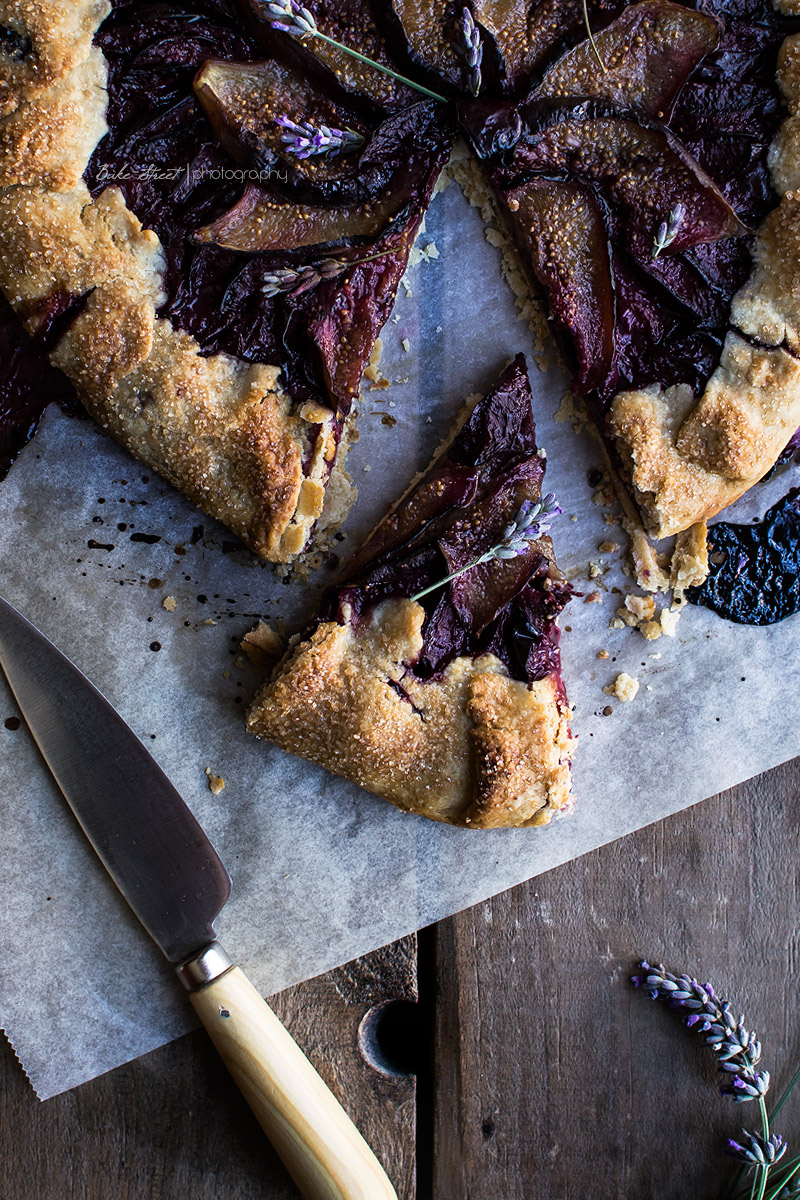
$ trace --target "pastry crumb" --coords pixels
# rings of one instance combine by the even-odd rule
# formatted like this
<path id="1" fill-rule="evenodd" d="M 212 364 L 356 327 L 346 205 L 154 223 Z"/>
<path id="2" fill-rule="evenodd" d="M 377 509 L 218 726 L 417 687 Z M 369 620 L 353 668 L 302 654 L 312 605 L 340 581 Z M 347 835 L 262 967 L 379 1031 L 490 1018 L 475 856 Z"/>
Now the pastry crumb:
<path id="1" fill-rule="evenodd" d="M 669 609 L 665 608 L 661 611 L 660 617 L 660 621 L 663 633 L 667 636 L 675 638 L 678 621 L 683 609 L 674 607 Z"/>
<path id="2" fill-rule="evenodd" d="M 588 577 L 591 579 L 595 579 L 599 577 L 603 574 L 603 567 L 598 563 L 590 560 L 588 567 Z"/>
<path id="3" fill-rule="evenodd" d="M 597 658 L 605 660 L 609 658 L 609 652 L 604 649 L 597 652 Z"/>
<path id="4" fill-rule="evenodd" d="M 597 591 L 594 591 L 589 593 L 585 596 L 584 603 L 602 603 L 602 597 L 601 593 Z"/>
<path id="5" fill-rule="evenodd" d="M 644 596 L 639 596 L 635 594 L 630 594 L 625 597 L 624 605 L 626 609 L 635 617 L 641 621 L 649 621 L 655 616 L 655 602 L 652 595 Z"/>
<path id="6" fill-rule="evenodd" d="M 707 522 L 701 521 L 678 534 L 671 564 L 670 584 L 676 601 L 681 601 L 686 588 L 693 586 L 700 586 L 708 576 L 709 566 L 707 535 Z"/>
<path id="7" fill-rule="evenodd" d="M 620 545 L 618 543 L 610 541 L 603 541 L 598 548 L 599 552 L 605 554 L 615 553 L 620 550 Z"/>
<path id="8" fill-rule="evenodd" d="M 633 700 L 637 694 L 640 686 L 639 680 L 625 672 L 621 672 L 616 678 L 613 684 L 602 689 L 605 694 L 616 696 L 621 702 L 629 702 Z"/>
<path id="9" fill-rule="evenodd" d="M 162 607 L 169 612 L 174 612 L 177 607 L 177 602 L 173 596 L 167 596 L 162 599 Z"/>
<path id="10" fill-rule="evenodd" d="M 206 618 L 202 620 L 201 624 L 207 626 L 215 626 L 219 623 L 217 621 L 211 618 Z"/>
<path id="11" fill-rule="evenodd" d="M 639 586 L 646 591 L 654 593 L 669 590 L 669 577 L 659 560 L 655 550 L 641 527 L 633 529 L 631 536 L 631 553 L 636 581 Z"/>
<path id="12" fill-rule="evenodd" d="M 283 651 L 283 643 L 281 637 L 265 621 L 259 621 L 258 625 L 246 634 L 240 644 L 241 649 L 251 661 L 259 665 L 263 665 L 280 656 Z"/>
<path id="13" fill-rule="evenodd" d="M 401 342 L 402 349 L 407 353 L 410 351 L 411 345 L 409 338 L 403 338 Z"/>
<path id="14" fill-rule="evenodd" d="M 213 773 L 209 767 L 204 770 L 208 778 L 209 790 L 215 795 L 219 795 L 224 789 L 226 785 L 223 778 Z"/>

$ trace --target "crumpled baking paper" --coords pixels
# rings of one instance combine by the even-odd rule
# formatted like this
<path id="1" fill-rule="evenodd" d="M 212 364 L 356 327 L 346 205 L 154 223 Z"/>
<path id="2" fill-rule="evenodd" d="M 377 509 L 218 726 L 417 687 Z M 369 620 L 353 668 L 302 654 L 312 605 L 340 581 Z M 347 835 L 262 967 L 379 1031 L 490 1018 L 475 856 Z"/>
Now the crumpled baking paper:
<path id="1" fill-rule="evenodd" d="M 53 411 L 0 488 L 0 590 L 91 678 L 146 744 L 204 825 L 233 876 L 233 896 L 217 924 L 220 938 L 265 995 L 313 976 L 678 810 L 800 753 L 800 675 L 789 668 L 800 648 L 798 617 L 771 628 L 737 627 L 702 609 L 684 612 L 674 637 L 648 642 L 637 631 L 609 629 L 614 610 L 634 585 L 621 572 L 622 551 L 597 549 L 605 541 L 625 546 L 625 537 L 593 500 L 586 474 L 601 461 L 597 441 L 555 418 L 568 380 L 554 361 L 542 373 L 533 362 L 534 339 L 518 313 L 477 215 L 453 185 L 436 197 L 419 243 L 427 260 L 410 270 L 383 339 L 387 389 L 364 387 L 359 440 L 349 464 L 361 494 L 338 549 L 346 556 L 416 471 L 424 467 L 468 395 L 486 389 L 507 360 L 522 348 L 530 357 L 540 442 L 548 451 L 547 483 L 565 508 L 552 533 L 562 567 L 584 593 L 601 590 L 602 604 L 576 598 L 562 617 L 563 659 L 579 740 L 575 769 L 576 810 L 544 829 L 485 832 L 448 828 L 405 814 L 329 773 L 250 738 L 242 714 L 262 675 L 241 654 L 238 642 L 259 617 L 290 633 L 310 610 L 331 571 L 320 570 L 309 582 L 282 578 L 89 423 Z M 0 689 L 1 929 L 0 1020 L 40 1098 L 53 1096 L 175 1038 L 194 1024 L 184 992 L 95 859 L 22 726 L 14 729 L 15 706 L 4 684 Z M 785 471 L 736 506 L 747 518 L 760 513 L 791 485 Z M 623 670 L 640 681 L 637 698 L 625 704 L 602 691 Z M 206 769 L 226 782 L 218 796 L 210 791 Z"/>

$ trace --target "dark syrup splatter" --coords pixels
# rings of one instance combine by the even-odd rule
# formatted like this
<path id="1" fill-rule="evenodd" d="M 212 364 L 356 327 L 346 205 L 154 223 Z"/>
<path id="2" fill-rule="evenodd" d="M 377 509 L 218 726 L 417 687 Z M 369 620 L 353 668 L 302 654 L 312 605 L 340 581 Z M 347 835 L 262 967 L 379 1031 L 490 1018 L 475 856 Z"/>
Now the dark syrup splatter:
<path id="1" fill-rule="evenodd" d="M 721 522 L 711 527 L 708 534 L 711 571 L 702 587 L 688 589 L 687 598 L 693 603 L 711 608 L 721 616 L 736 623 L 760 626 L 773 624 L 800 611 L 800 488 L 794 488 L 766 513 L 762 521 L 750 526 Z"/>

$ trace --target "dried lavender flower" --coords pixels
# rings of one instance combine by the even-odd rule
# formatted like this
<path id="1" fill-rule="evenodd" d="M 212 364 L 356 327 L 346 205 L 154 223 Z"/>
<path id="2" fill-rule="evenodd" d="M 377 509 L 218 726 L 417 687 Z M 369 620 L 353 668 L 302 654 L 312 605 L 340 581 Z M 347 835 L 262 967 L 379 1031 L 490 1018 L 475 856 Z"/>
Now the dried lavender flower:
<path id="1" fill-rule="evenodd" d="M 464 7 L 457 23 L 455 47 L 456 51 L 464 60 L 469 72 L 468 85 L 473 96 L 478 96 L 482 83 L 482 76 L 481 71 L 483 52 L 483 48 L 480 29 L 476 26 L 472 14 L 468 8 Z"/>
<path id="2" fill-rule="evenodd" d="M 261 0 L 263 17 L 274 30 L 290 34 L 301 39 L 319 39 L 375 69 L 407 85 L 430 98 L 446 103 L 446 98 L 419 83 L 364 55 L 320 31 L 312 14 L 295 0 Z"/>
<path id="3" fill-rule="evenodd" d="M 410 597 L 412 601 L 416 601 L 433 591 L 440 588 L 467 571 L 479 565 L 494 560 L 509 560 L 524 554 L 530 549 L 531 543 L 548 533 L 551 527 L 550 518 L 564 511 L 556 502 L 554 493 L 550 492 L 536 502 L 528 500 L 522 504 L 513 522 L 508 525 L 499 542 L 461 568 Z"/>
<path id="4" fill-rule="evenodd" d="M 667 248 L 676 238 L 686 213 L 686 207 L 679 202 L 669 214 L 667 220 L 661 222 L 653 241 L 652 258 L 657 258 L 663 250 Z"/>
<path id="5" fill-rule="evenodd" d="M 315 36 L 318 32 L 315 19 L 308 9 L 299 5 L 295 0 L 271 0 L 265 7 L 265 16 L 274 29 L 295 34 L 300 37 Z"/>
<path id="6" fill-rule="evenodd" d="M 341 130 L 324 125 L 316 126 L 306 122 L 295 122 L 283 113 L 276 118 L 276 122 L 285 132 L 280 136 L 288 152 L 300 159 L 322 154 L 334 157 L 341 153 L 345 153 L 360 149 L 364 142 L 363 137 L 352 129 Z"/>
<path id="7" fill-rule="evenodd" d="M 743 1142 L 739 1143 L 732 1139 L 728 1140 L 728 1154 L 752 1166 L 770 1166 L 777 1162 L 783 1155 L 787 1148 L 781 1134 L 773 1134 L 766 1139 L 758 1134 L 742 1129 Z"/>
<path id="8" fill-rule="evenodd" d="M 352 267 L 384 257 L 389 252 L 386 251 L 358 259 L 346 260 L 332 258 L 319 260 L 296 268 L 279 268 L 265 273 L 261 278 L 261 290 L 265 297 L 270 299 L 280 294 L 288 294 L 290 298 L 294 298 L 324 282 L 333 280 Z"/>
<path id="9" fill-rule="evenodd" d="M 756 1070 L 761 1058 L 761 1045 L 756 1036 L 745 1028 L 741 1016 L 738 1021 L 733 1016 L 730 1004 L 717 996 L 710 984 L 703 985 L 686 975 L 676 976 L 666 970 L 661 964 L 653 966 L 644 961 L 640 964 L 646 975 L 633 977 L 634 986 L 643 988 L 652 999 L 665 999 L 672 1007 L 688 1010 L 685 1023 L 705 1035 L 704 1039 L 718 1057 L 720 1070 L 733 1077 L 721 1091 L 739 1103 L 763 1097 L 769 1088 L 769 1072 Z"/>

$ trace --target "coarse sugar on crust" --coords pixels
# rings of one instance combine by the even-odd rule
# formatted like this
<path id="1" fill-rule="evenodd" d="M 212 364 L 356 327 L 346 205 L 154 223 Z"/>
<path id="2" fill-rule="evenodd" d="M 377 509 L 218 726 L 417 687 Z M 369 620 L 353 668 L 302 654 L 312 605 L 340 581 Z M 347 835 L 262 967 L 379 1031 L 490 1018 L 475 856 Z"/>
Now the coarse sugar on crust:
<path id="1" fill-rule="evenodd" d="M 779 52 L 777 78 L 789 111 L 773 141 L 769 160 L 772 182 L 781 200 L 757 229 L 751 277 L 731 302 L 731 324 L 721 359 L 698 401 L 684 385 L 665 389 L 656 381 L 649 387 L 616 395 L 607 422 L 649 532 L 656 537 L 666 537 L 716 515 L 765 475 L 800 425 L 800 199 L 800 179 L 800 34 L 786 37 Z M 782 4 L 781 11 L 793 11 Z"/>
<path id="2" fill-rule="evenodd" d="M 333 413 L 316 405 L 298 409 L 282 387 L 276 366 L 246 363 L 224 354 L 202 356 L 197 340 L 156 315 L 163 298 L 161 245 L 154 231 L 144 229 L 114 187 L 93 199 L 82 179 L 90 157 L 105 131 L 105 60 L 92 39 L 112 7 L 104 0 L 0 0 L 0 23 L 15 34 L 26 53 L 0 55 L 0 235 L 3 241 L 0 286 L 32 335 L 45 332 L 54 308 L 69 306 L 75 315 L 51 352 L 51 360 L 68 375 L 86 409 L 125 446 L 212 515 L 223 521 L 255 552 L 272 561 L 287 562 L 302 551 L 319 516 L 336 449 Z"/>
<path id="3" fill-rule="evenodd" d="M 366 628 L 326 621 L 287 655 L 248 712 L 248 729 L 285 750 L 316 761 L 402 808 L 442 822 L 476 828 L 542 825 L 569 806 L 571 740 L 568 727 L 569 711 L 551 675 L 530 685 L 509 678 L 501 661 L 492 655 L 452 660 L 439 681 L 419 681 L 407 668 L 421 652 L 424 609 L 408 599 L 388 600 L 374 611 Z"/>

